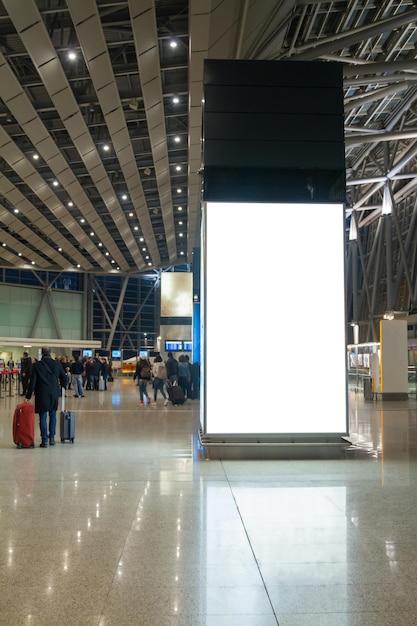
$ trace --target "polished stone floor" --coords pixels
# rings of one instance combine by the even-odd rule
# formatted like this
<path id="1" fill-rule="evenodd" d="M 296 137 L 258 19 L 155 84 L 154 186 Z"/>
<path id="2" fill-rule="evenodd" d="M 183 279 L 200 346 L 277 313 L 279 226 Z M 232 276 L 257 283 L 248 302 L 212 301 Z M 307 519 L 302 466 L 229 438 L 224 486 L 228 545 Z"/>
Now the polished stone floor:
<path id="1" fill-rule="evenodd" d="M 75 444 L 59 443 L 52 449 L 17 450 L 11 438 L 11 416 L 19 397 L 0 398 L 0 626 L 301 626 L 409 626 L 417 624 L 417 431 L 415 399 L 405 403 L 364 402 L 360 393 L 348 397 L 353 447 L 336 460 L 288 461 L 233 461 L 207 460 L 197 440 L 198 401 L 189 401 L 182 407 L 163 406 L 139 408 L 135 384 L 129 379 L 116 379 L 107 392 L 86 392 L 86 398 L 75 399 L 69 391 L 67 404 L 77 415 Z M 301 397 L 293 402 L 292 411 L 309 411 L 308 402 Z M 280 410 L 279 402 L 271 398 L 271 410 Z"/>

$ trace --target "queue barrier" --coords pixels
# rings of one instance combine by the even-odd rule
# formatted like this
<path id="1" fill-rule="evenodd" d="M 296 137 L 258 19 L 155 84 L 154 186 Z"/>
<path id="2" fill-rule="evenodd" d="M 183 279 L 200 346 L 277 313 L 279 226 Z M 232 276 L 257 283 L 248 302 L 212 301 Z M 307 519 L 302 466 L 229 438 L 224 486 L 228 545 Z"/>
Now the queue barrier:
<path id="1" fill-rule="evenodd" d="M 12 393 L 13 383 L 15 380 L 15 390 L 17 395 L 19 393 L 20 377 L 20 372 L 18 369 L 8 370 L 4 370 L 0 371 L 0 398 L 2 398 L 4 391 L 4 396 L 13 397 L 15 394 Z"/>

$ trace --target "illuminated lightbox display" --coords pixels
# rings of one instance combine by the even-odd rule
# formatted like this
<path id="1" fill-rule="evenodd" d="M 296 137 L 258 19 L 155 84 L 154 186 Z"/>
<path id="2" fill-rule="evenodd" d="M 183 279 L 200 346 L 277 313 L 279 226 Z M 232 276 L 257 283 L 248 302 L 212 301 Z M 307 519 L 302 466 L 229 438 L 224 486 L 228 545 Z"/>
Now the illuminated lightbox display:
<path id="1" fill-rule="evenodd" d="M 192 316 L 192 308 L 193 304 L 192 295 L 192 274 L 184 272 L 163 272 L 161 275 L 161 316 L 169 316 L 173 317 L 178 316 Z"/>
<path id="2" fill-rule="evenodd" d="M 202 405 L 202 427 L 206 434 L 226 433 L 259 434 L 317 433 L 347 434 L 346 356 L 344 272 L 344 210 L 342 204 L 209 203 L 204 207 L 203 258 L 204 281 L 203 302 L 204 307 L 203 334 L 204 401 Z M 224 352 L 219 353 L 217 337 L 226 337 Z"/>

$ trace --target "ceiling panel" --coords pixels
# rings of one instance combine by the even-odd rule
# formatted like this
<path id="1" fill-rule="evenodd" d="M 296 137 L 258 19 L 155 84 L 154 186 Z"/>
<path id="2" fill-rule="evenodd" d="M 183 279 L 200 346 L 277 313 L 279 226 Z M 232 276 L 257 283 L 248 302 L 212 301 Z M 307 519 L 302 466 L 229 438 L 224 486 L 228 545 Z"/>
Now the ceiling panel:
<path id="1" fill-rule="evenodd" d="M 346 205 L 349 212 L 358 211 L 360 224 L 377 218 L 381 211 L 384 186 L 388 180 L 396 203 L 409 203 L 415 200 L 417 185 L 417 11 L 412 0 L 382 0 L 377 3 L 359 3 L 355 0 L 327 2 L 300 0 L 192 0 L 117 0 L 0 0 L 0 199 L 3 214 L 9 212 L 6 228 L 20 229 L 20 235 L 8 233 L 7 251 L 0 249 L 0 265 L 27 264 L 29 252 L 36 256 L 41 266 L 59 270 L 70 269 L 80 261 L 82 271 L 134 273 L 192 261 L 192 249 L 199 244 L 200 220 L 202 83 L 204 58 L 337 61 L 344 65 L 345 122 L 347 177 Z M 70 254 L 59 254 L 49 242 L 69 231 Z M 143 236 L 150 258 L 145 260 L 139 238 Z M 18 255 L 25 241 L 29 242 L 24 260 Z M 177 206 L 183 206 L 181 227 L 177 216 Z M 39 227 L 43 228 L 47 244 L 43 244 Z M 59 179 L 59 188 L 52 187 L 53 179 Z M 14 208 L 25 209 L 15 215 Z M 184 194 L 176 194 L 180 185 Z"/>

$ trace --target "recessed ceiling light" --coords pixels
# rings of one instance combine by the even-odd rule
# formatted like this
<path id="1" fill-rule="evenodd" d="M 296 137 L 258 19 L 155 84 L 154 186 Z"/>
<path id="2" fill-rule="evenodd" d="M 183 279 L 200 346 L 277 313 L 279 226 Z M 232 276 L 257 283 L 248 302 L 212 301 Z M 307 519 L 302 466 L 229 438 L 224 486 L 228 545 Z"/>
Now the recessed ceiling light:
<path id="1" fill-rule="evenodd" d="M 175 167 L 176 171 L 181 171 L 182 169 L 181 165 L 178 165 Z"/>
<path id="2" fill-rule="evenodd" d="M 35 160 L 39 160 L 40 156 L 39 158 L 39 155 L 36 153 L 33 154 L 33 159 Z"/>
<path id="3" fill-rule="evenodd" d="M 179 237 L 183 237 L 183 233 L 181 231 L 179 234 Z"/>
<path id="4" fill-rule="evenodd" d="M 182 211 L 183 210 L 182 206 L 179 206 L 178 209 L 178 211 Z"/>
<path id="5" fill-rule="evenodd" d="M 52 183 L 53 186 L 57 187 L 59 184 L 57 180 L 54 180 Z"/>
<path id="6" fill-rule="evenodd" d="M 181 188 L 177 188 L 177 193 L 180 194 L 182 193 L 182 189 Z"/>
<path id="7" fill-rule="evenodd" d="M 120 270 L 120 267 L 118 266 L 115 268 L 118 270 Z"/>
<path id="8" fill-rule="evenodd" d="M 72 201 L 69 201 L 67 204 L 68 207 L 71 208 L 74 206 Z"/>
<path id="9" fill-rule="evenodd" d="M 140 242 L 143 242 L 144 240 L 143 236 L 142 238 L 141 236 L 139 239 Z"/>
<path id="10" fill-rule="evenodd" d="M 145 252 L 146 251 L 146 247 L 143 247 L 142 250 L 143 251 Z M 4 245 L 5 245 L 5 244 L 4 243 Z"/>
<path id="11" fill-rule="evenodd" d="M 19 209 L 15 208 L 14 211 L 15 214 L 18 214 L 19 213 Z"/>
<path id="12" fill-rule="evenodd" d="M 127 194 L 124 194 L 120 197 L 122 197 L 122 200 L 126 201 L 128 198 Z"/>
<path id="13" fill-rule="evenodd" d="M 2 243 L 2 246 L 5 247 L 6 247 L 6 243 Z"/>
<path id="14" fill-rule="evenodd" d="M 69 60 L 75 60 L 77 57 L 76 53 L 73 51 L 69 51 L 67 56 Z"/>
<path id="15" fill-rule="evenodd" d="M 91 231 L 90 234 L 91 238 L 92 237 L 94 236 L 94 232 Z"/>
<path id="16" fill-rule="evenodd" d="M 184 255 L 184 252 L 182 251 L 180 251 L 180 255 Z"/>
<path id="17" fill-rule="evenodd" d="M 178 222 L 179 225 L 183 225 L 183 222 L 181 221 Z"/>
<path id="18" fill-rule="evenodd" d="M 80 221 L 81 223 L 85 223 L 85 219 L 83 218 L 81 218 Z"/>
<path id="19" fill-rule="evenodd" d="M 178 46 L 178 42 L 175 40 L 171 40 L 169 45 L 170 45 L 171 48 L 176 48 Z"/>
<path id="20" fill-rule="evenodd" d="M 110 150 L 110 146 L 108 144 L 104 144 L 103 147 L 103 151 L 107 152 L 108 151 Z"/>
<path id="21" fill-rule="evenodd" d="M 182 140 L 181 139 L 179 136 L 175 136 L 174 139 L 175 142 L 178 143 Z"/>
<path id="22" fill-rule="evenodd" d="M 180 101 L 178 96 L 174 96 L 172 99 L 172 101 L 174 104 L 178 104 L 179 102 Z"/>
<path id="23" fill-rule="evenodd" d="M 34 265 L 35 265 L 35 261 L 32 261 L 31 264 Z"/>
<path id="24" fill-rule="evenodd" d="M 152 263 L 150 262 L 148 262 L 148 266 L 152 266 Z"/>
<path id="25" fill-rule="evenodd" d="M 81 267 L 80 264 L 77 264 L 77 268 L 80 268 Z"/>
<path id="26" fill-rule="evenodd" d="M 112 259 L 111 262 L 113 264 L 116 262 Z"/>
<path id="27" fill-rule="evenodd" d="M 20 258 L 22 255 L 22 253 L 19 252 L 18 255 Z"/>
<path id="28" fill-rule="evenodd" d="M 134 217 L 134 213 L 133 212 L 129 212 L 129 217 Z"/>
<path id="29" fill-rule="evenodd" d="M 58 252 L 62 252 L 62 248 L 60 247 L 58 247 Z"/>
<path id="30" fill-rule="evenodd" d="M 99 247 L 102 247 L 103 244 L 100 242 L 98 244 Z"/>
<path id="31" fill-rule="evenodd" d="M 137 231 L 139 230 L 139 227 L 138 226 L 134 226 L 134 230 Z"/>
<path id="32" fill-rule="evenodd" d="M 107 250 L 105 253 L 106 256 L 109 256 L 109 252 Z"/>

